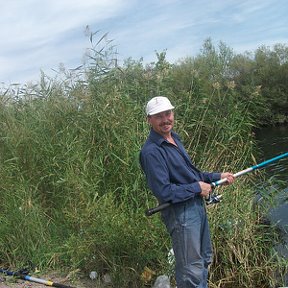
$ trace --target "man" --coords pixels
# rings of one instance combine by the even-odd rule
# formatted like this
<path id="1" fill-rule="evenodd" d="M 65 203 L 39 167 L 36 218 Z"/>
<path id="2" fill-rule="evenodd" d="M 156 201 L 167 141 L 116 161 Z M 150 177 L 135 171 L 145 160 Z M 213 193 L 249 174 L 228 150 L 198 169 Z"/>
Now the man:
<path id="1" fill-rule="evenodd" d="M 227 184 L 234 182 L 234 175 L 228 172 L 224 173 L 214 173 L 202 172 L 193 165 L 178 135 L 173 131 L 174 119 L 174 108 L 168 98 L 162 96 L 158 96 L 151 99 L 147 104 L 146 108 L 147 120 L 151 127 L 150 134 L 141 151 L 140 156 L 140 164 L 146 176 L 147 182 L 149 187 L 158 200 L 160 204 L 168 202 L 172 204 L 161 212 L 162 219 L 172 239 L 172 244 L 175 256 L 175 272 L 177 288 L 190 288 L 195 287 L 207 288 L 208 267 L 212 259 L 212 249 L 209 229 L 204 200 L 202 199 L 208 196 L 212 189 L 210 183 L 214 182 L 220 179 L 227 178 Z"/>

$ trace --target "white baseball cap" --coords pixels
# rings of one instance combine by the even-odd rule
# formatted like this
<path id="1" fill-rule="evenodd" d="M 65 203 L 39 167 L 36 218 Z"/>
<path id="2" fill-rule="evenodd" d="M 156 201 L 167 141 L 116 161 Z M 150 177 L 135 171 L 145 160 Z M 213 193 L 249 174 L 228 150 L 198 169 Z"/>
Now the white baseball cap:
<path id="1" fill-rule="evenodd" d="M 146 112 L 147 116 L 152 115 L 154 115 L 161 112 L 171 110 L 175 108 L 171 103 L 167 97 L 161 96 L 156 96 L 149 101 L 146 106 Z"/>

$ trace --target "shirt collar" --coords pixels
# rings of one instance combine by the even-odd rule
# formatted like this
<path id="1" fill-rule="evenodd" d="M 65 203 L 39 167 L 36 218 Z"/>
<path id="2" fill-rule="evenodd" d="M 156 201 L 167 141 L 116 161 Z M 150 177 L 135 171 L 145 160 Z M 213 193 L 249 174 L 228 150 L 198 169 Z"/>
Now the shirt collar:
<path id="1" fill-rule="evenodd" d="M 151 128 L 150 130 L 150 134 L 149 137 L 151 141 L 155 143 L 159 146 L 164 142 L 165 142 L 169 143 L 168 142 L 163 136 L 156 132 Z M 178 135 L 178 134 L 173 131 L 171 131 L 172 137 L 178 139 L 176 140 L 180 140 L 179 136 Z"/>

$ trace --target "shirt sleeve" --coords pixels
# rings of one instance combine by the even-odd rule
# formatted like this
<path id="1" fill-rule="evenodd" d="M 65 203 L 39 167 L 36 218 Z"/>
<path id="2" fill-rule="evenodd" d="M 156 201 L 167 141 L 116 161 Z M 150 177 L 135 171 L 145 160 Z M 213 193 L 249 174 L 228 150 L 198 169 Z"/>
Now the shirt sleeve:
<path id="1" fill-rule="evenodd" d="M 215 182 L 221 179 L 221 173 L 216 173 L 202 172 L 201 175 L 202 173 L 203 180 L 204 182 L 209 183 Z"/>
<path id="2" fill-rule="evenodd" d="M 165 203 L 167 202 L 176 203 L 184 201 L 195 196 L 195 194 L 200 193 L 201 189 L 197 180 L 193 183 L 185 184 L 175 184 L 170 182 L 169 171 L 166 163 L 164 158 L 161 154 L 159 150 L 154 149 L 144 154 L 146 155 L 140 155 L 142 169 L 144 170 L 147 180 L 148 185 L 151 190 L 160 203 Z"/>

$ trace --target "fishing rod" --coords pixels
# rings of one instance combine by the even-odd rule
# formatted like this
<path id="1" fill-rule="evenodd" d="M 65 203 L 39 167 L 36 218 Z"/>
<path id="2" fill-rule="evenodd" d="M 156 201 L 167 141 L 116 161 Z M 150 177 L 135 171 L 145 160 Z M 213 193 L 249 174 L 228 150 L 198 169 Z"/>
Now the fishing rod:
<path id="1" fill-rule="evenodd" d="M 0 273 L 3 273 L 9 276 L 14 276 L 24 280 L 38 283 L 43 284 L 47 286 L 57 287 L 60 288 L 73 288 L 73 287 L 57 283 L 51 281 L 33 277 L 28 275 L 28 272 L 24 270 L 21 270 L 17 272 L 9 271 L 11 270 L 1 269 L 0 267 Z"/>
<path id="2" fill-rule="evenodd" d="M 243 175 L 251 172 L 257 169 L 259 169 L 267 166 L 272 163 L 284 158 L 288 157 L 288 152 L 285 153 L 280 155 L 250 167 L 238 172 L 233 175 L 236 178 Z M 147 210 L 145 214 L 147 215 L 145 216 L 151 216 L 156 213 L 172 205 L 170 202 L 169 202 L 158 205 L 159 206 L 155 207 Z M 209 196 L 206 200 L 207 205 L 216 203 L 220 202 L 222 195 L 213 194 L 209 194 Z M 213 191 L 216 187 L 221 185 L 227 182 L 227 178 L 223 178 L 215 182 L 212 182 L 211 185 Z"/>

